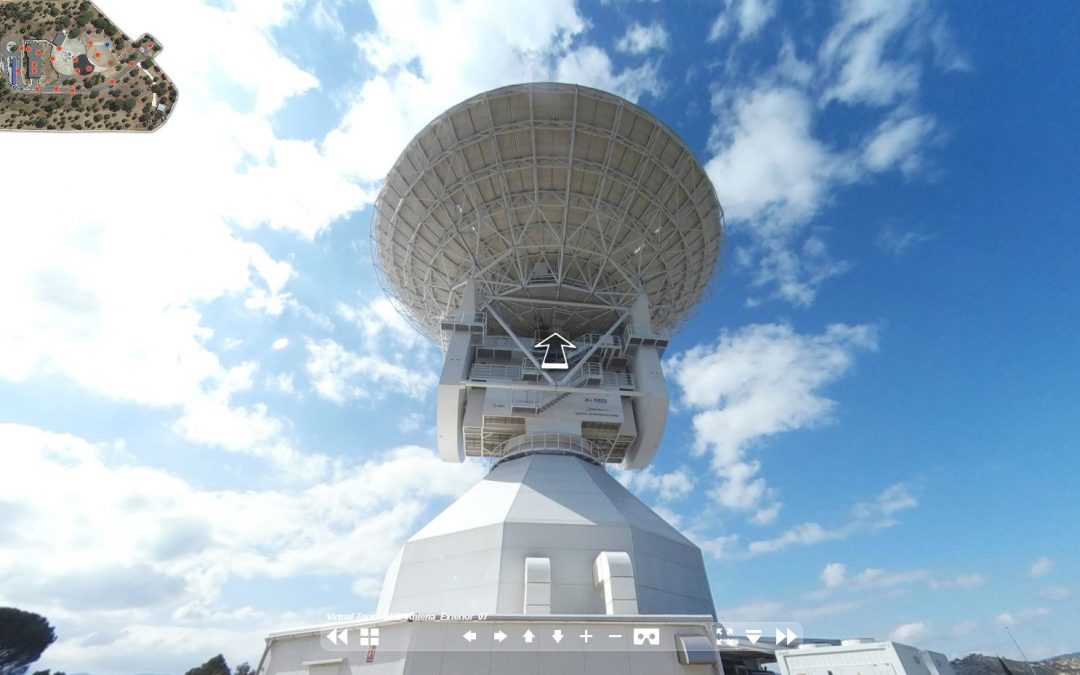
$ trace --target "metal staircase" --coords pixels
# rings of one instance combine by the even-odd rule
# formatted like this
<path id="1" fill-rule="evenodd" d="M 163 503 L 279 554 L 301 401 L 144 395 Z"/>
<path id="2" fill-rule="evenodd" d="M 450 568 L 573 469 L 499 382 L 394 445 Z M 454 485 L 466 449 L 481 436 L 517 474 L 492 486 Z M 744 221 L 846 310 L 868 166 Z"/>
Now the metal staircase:
<path id="1" fill-rule="evenodd" d="M 514 392 L 512 403 L 512 409 L 521 412 L 530 412 L 534 414 L 540 414 L 570 395 L 571 391 L 558 389 L 553 392 L 544 392 L 528 390 Z M 573 388 L 585 384 L 598 384 L 603 382 L 603 369 L 599 364 L 585 363 L 578 368 L 568 381 L 559 385 L 560 387 Z M 531 363 L 527 358 L 523 364 L 523 369 Z"/>

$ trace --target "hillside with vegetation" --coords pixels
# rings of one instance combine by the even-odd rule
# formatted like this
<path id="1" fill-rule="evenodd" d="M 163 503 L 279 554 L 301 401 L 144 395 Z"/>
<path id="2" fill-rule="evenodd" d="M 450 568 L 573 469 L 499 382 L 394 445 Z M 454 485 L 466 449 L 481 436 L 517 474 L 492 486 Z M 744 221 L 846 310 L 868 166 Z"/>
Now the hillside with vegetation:
<path id="1" fill-rule="evenodd" d="M 5 46 L 12 42 L 20 44 L 27 40 L 51 41 L 57 33 L 64 32 L 68 38 L 108 41 L 117 61 L 115 72 L 86 75 L 58 76 L 40 91 L 12 88 L 6 80 L 0 84 L 0 129 L 47 130 L 152 131 L 167 121 L 179 95 L 174 84 L 154 61 L 162 46 L 151 35 L 145 34 L 134 40 L 118 28 L 93 4 L 85 0 L 0 0 L 0 49 L 5 59 L 19 55 L 7 53 Z M 47 64 L 50 74 L 56 75 L 54 70 Z"/>

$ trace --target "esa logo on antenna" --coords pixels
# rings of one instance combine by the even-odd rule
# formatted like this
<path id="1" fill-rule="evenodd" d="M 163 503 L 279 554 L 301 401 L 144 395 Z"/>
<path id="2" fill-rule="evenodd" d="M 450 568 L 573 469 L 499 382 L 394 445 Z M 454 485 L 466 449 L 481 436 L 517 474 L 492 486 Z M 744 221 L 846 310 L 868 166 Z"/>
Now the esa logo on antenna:
<path id="1" fill-rule="evenodd" d="M 636 647 L 646 645 L 655 646 L 659 645 L 659 627 L 643 627 L 641 628 L 634 628 L 633 637 L 633 643 Z"/>

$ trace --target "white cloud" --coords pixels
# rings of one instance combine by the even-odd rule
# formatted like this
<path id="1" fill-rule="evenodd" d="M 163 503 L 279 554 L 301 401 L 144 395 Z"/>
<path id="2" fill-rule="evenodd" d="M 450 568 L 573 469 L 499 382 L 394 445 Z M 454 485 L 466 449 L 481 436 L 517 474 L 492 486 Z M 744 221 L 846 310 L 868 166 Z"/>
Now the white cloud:
<path id="1" fill-rule="evenodd" d="M 912 570 L 892 572 L 877 568 L 868 568 L 851 578 L 850 582 L 853 588 L 859 589 L 866 588 L 889 588 L 921 580 L 927 578 L 927 573 L 922 570 Z"/>
<path id="2" fill-rule="evenodd" d="M 785 620 L 807 622 L 825 617 L 849 612 L 863 604 L 857 601 L 846 601 L 800 606 L 777 600 L 759 598 L 751 600 L 734 607 L 718 608 L 717 614 L 731 620 L 740 621 L 761 621 L 763 617 L 781 617 Z"/>
<path id="3" fill-rule="evenodd" d="M 889 639 L 895 641 L 903 643 L 912 643 L 917 642 L 929 634 L 929 626 L 925 623 L 920 621 L 916 622 L 906 623 L 899 626 L 890 633 Z"/>
<path id="4" fill-rule="evenodd" d="M 849 152 L 833 150 L 813 135 L 814 110 L 810 99 L 796 87 L 783 85 L 715 97 L 714 106 L 723 122 L 714 129 L 710 146 L 714 154 L 705 164 L 732 228 L 744 228 L 755 243 L 742 251 L 742 266 L 758 265 L 754 281 L 756 286 L 774 286 L 776 296 L 802 307 L 811 304 L 822 281 L 843 271 L 844 266 L 830 259 L 821 240 L 811 236 L 803 241 L 801 253 L 792 249 L 803 227 L 819 212 L 837 186 L 855 181 L 860 173 Z"/>
<path id="5" fill-rule="evenodd" d="M 458 495 L 482 476 L 483 467 L 474 461 L 458 466 L 445 465 L 429 450 L 412 446 L 397 448 L 361 464 L 340 467 L 331 478 L 303 488 L 236 491 L 200 489 L 167 472 L 123 460 L 115 450 L 70 435 L 56 434 L 23 425 L 1 424 L 0 446 L 11 451 L 0 475 L 0 495 L 17 509 L 5 511 L 4 536 L 0 543 L 0 576 L 7 580 L 0 592 L 0 604 L 10 603 L 44 613 L 60 628 L 61 640 L 47 652 L 48 665 L 72 671 L 78 668 L 104 673 L 127 672 L 184 659 L 183 667 L 192 666 L 191 653 L 182 654 L 181 646 L 213 647 L 213 653 L 247 642 L 247 649 L 283 618 L 276 613 L 252 623 L 253 609 L 227 606 L 220 593 L 229 579 L 285 579 L 302 576 L 349 576 L 363 587 L 378 583 L 397 548 L 435 503 Z M 127 665 L 134 652 L 145 659 L 138 668 Z M 41 486 L 47 486 L 55 498 L 41 500 Z M 102 648 L 88 648 L 97 640 Z"/>
<path id="6" fill-rule="evenodd" d="M 857 533 L 892 527 L 896 522 L 892 515 L 899 511 L 916 507 L 918 502 L 909 494 L 907 486 L 901 483 L 888 487 L 872 501 L 858 503 L 851 509 L 851 517 L 846 521 L 828 528 L 816 522 L 804 522 L 789 527 L 773 537 L 751 541 L 742 547 L 739 535 L 729 535 L 712 539 L 698 535 L 694 539 L 706 551 L 718 559 L 742 560 L 795 548 L 846 539 Z M 841 565 L 821 574 L 823 581 L 827 577 L 836 582 L 846 579 L 857 587 L 884 587 L 925 578 L 925 572 L 916 570 L 888 574 L 882 570 L 870 568 L 852 578 L 848 577 L 846 568 Z"/>
<path id="7" fill-rule="evenodd" d="M 577 83 L 612 92 L 635 102 L 646 94 L 657 98 L 663 93 L 664 87 L 660 78 L 658 66 L 655 62 L 649 61 L 635 68 L 629 68 L 616 72 L 610 58 L 604 50 L 594 46 L 586 45 L 569 52 L 559 60 L 553 72 L 554 79 L 563 82 Z"/>
<path id="8" fill-rule="evenodd" d="M 857 515 L 873 515 L 879 512 L 883 516 L 887 517 L 897 512 L 915 507 L 919 504 L 916 499 L 911 493 L 907 485 L 902 482 L 891 486 L 882 492 L 873 503 L 865 504 L 859 504 L 856 508 Z"/>
<path id="9" fill-rule="evenodd" d="M 849 574 L 846 565 L 839 563 L 828 563 L 823 569 L 820 576 L 824 588 L 808 593 L 805 597 L 823 598 L 837 591 L 856 591 L 888 589 L 908 585 L 925 580 L 930 576 L 927 571 L 918 569 L 895 571 L 891 571 L 878 568 L 867 568 L 853 576 Z M 933 580 L 930 585 L 935 588 Z"/>
<path id="10" fill-rule="evenodd" d="M 1073 589 L 1066 586 L 1052 586 L 1043 589 L 1039 592 L 1041 597 L 1052 600 L 1059 601 L 1067 599 L 1072 595 Z"/>
<path id="11" fill-rule="evenodd" d="M 988 583 L 988 579 L 984 575 L 977 573 L 964 573 L 948 579 L 940 580 L 934 580 L 930 582 L 930 587 L 934 589 L 970 589 L 982 587 Z"/>
<path id="12" fill-rule="evenodd" d="M 754 541 L 747 545 L 746 554 L 750 557 L 784 550 L 796 546 L 807 546 L 833 540 L 841 539 L 846 536 L 843 530 L 837 529 L 827 529 L 817 523 L 809 522 L 796 525 L 789 528 L 777 537 L 770 539 Z"/>
<path id="13" fill-rule="evenodd" d="M 646 26 L 634 21 L 616 44 L 616 50 L 630 54 L 639 55 L 655 50 L 666 50 L 669 43 L 669 34 L 660 22 L 652 23 Z"/>
<path id="14" fill-rule="evenodd" d="M 710 28 L 708 40 L 714 42 L 722 39 L 728 35 L 734 28 L 738 27 L 738 40 L 745 40 L 758 34 L 773 17 L 777 9 L 777 0 L 726 0 L 725 10 L 716 18 Z"/>
<path id="15" fill-rule="evenodd" d="M 342 171 L 364 183 L 370 201 L 380 182 L 404 146 L 427 123 L 450 106 L 478 93 L 516 82 L 554 79 L 607 89 L 634 100 L 646 93 L 658 95 L 662 88 L 656 64 L 648 60 L 638 67 L 617 71 L 607 53 L 583 40 L 588 23 L 571 0 L 543 0 L 509 3 L 492 0 L 474 0 L 421 4 L 376 0 L 371 5 L 375 28 L 356 37 L 359 53 L 375 72 L 359 86 L 338 128 L 328 136 L 323 149 Z"/>
<path id="16" fill-rule="evenodd" d="M 662 473 L 655 472 L 651 466 L 643 470 L 635 471 L 613 469 L 614 476 L 629 489 L 639 493 L 650 492 L 655 492 L 660 500 L 665 502 L 683 499 L 691 494 L 695 485 L 695 478 L 688 468 L 682 467 L 672 472 Z"/>
<path id="17" fill-rule="evenodd" d="M 271 345 L 271 349 L 275 351 L 281 351 L 287 348 L 289 344 L 288 338 L 281 337 L 274 340 Z"/>
<path id="18" fill-rule="evenodd" d="M 353 351 L 330 339 L 316 340 L 308 339 L 306 343 L 308 354 L 306 369 L 313 386 L 320 397 L 340 405 L 350 400 L 380 399 L 388 393 L 402 394 L 422 401 L 436 382 L 439 363 L 439 351 L 423 338 L 402 315 L 392 300 L 382 297 L 361 306 L 337 303 L 336 313 L 359 331 L 358 351 Z"/>
<path id="19" fill-rule="evenodd" d="M 177 416 L 171 428 L 188 440 L 285 463 L 307 473 L 323 461 L 292 449 L 282 435 L 286 424 L 257 402 L 235 407 L 231 400 L 235 373 L 210 346 L 215 336 L 202 311 L 211 302 L 231 307 L 234 320 L 280 315 L 291 301 L 287 286 L 296 273 L 291 264 L 274 258 L 262 246 L 246 239 L 246 230 L 261 227 L 284 230 L 303 240 L 314 238 L 335 219 L 360 207 L 362 193 L 324 159 L 316 142 L 280 139 L 269 120 L 288 99 L 318 87 L 317 79 L 286 58 L 270 35 L 291 20 L 301 4 L 294 0 L 239 0 L 223 8 L 194 0 L 161 3 L 118 0 L 109 6 L 110 17 L 130 33 L 149 28 L 167 46 L 159 61 L 180 89 L 180 101 L 169 123 L 153 135 L 152 151 L 146 151 L 148 136 L 104 134 L 46 135 L 17 134 L 6 141 L 5 151 L 24 156 L 138 157 L 154 171 L 135 188 L 121 187 L 122 197 L 65 208 L 61 219 L 45 216 L 34 200 L 12 200 L 4 214 L 10 221 L 42 224 L 9 231 L 0 250 L 0 315 L 0 377 L 19 383 L 54 376 L 108 400 L 158 408 Z M 192 35 L 244 55 L 243 59 L 219 59 L 214 50 L 181 50 Z M 224 338 L 225 349 L 238 346 L 237 338 Z"/>
<path id="20" fill-rule="evenodd" d="M 822 583 L 828 588 L 838 587 L 846 580 L 846 566 L 841 563 L 828 563 L 823 569 L 820 576 Z"/>
<path id="21" fill-rule="evenodd" d="M 401 352 L 412 352 L 418 356 L 431 356 L 423 352 L 434 353 L 434 349 L 402 315 L 394 301 L 385 297 L 381 297 L 362 306 L 354 306 L 339 302 L 336 307 L 338 315 L 359 329 L 365 349 L 371 351 L 397 350 Z"/>
<path id="22" fill-rule="evenodd" d="M 876 349 L 876 330 L 870 326 L 832 325 L 819 335 L 800 335 L 787 325 L 752 325 L 734 333 L 723 333 L 714 344 L 695 347 L 666 361 L 665 371 L 678 388 L 680 403 L 694 411 L 695 452 L 712 452 L 711 469 L 722 482 L 710 492 L 714 501 L 726 509 L 758 512 L 758 523 L 775 519 L 775 495 L 759 475 L 760 462 L 746 458 L 753 445 L 775 434 L 828 423 L 836 403 L 820 394 L 822 388 L 847 373 L 853 367 L 855 352 Z"/>
<path id="23" fill-rule="evenodd" d="M 923 233 L 911 231 L 900 231 L 888 226 L 881 231 L 876 239 L 877 246 L 895 257 L 901 257 L 917 246 L 932 240 L 932 236 Z"/>
<path id="24" fill-rule="evenodd" d="M 820 58 L 822 64 L 834 74 L 835 82 L 824 94 L 824 101 L 837 100 L 847 103 L 865 103 L 875 105 L 888 105 L 903 96 L 913 94 L 919 86 L 920 72 L 918 63 L 903 53 L 890 57 L 889 52 L 897 52 L 902 34 L 914 24 L 923 8 L 920 0 L 901 0 L 893 2 L 877 2 L 869 0 L 844 3 L 840 17 L 821 47 Z"/>
<path id="25" fill-rule="evenodd" d="M 415 370 L 404 364 L 390 362 L 378 355 L 354 353 L 331 339 L 315 340 L 308 338 L 306 342 L 308 357 L 305 367 L 315 391 L 321 398 L 340 405 L 352 400 L 381 399 L 388 393 L 398 393 L 422 401 L 438 380 L 433 370 Z"/>
<path id="26" fill-rule="evenodd" d="M 906 115 L 900 114 L 885 120 L 866 141 L 863 151 L 863 160 L 870 171 L 879 172 L 898 167 L 904 174 L 910 175 L 916 173 L 921 167 L 923 159 L 920 150 L 927 145 L 935 132 L 937 125 L 933 119 L 926 115 Z"/>
<path id="27" fill-rule="evenodd" d="M 961 637 L 972 634 L 978 627 L 978 623 L 974 621 L 964 621 L 953 625 L 949 629 L 949 634 L 954 637 Z"/>
<path id="28" fill-rule="evenodd" d="M 767 507 L 759 509 L 751 516 L 750 521 L 755 524 L 760 525 L 767 525 L 773 523 L 777 518 L 783 506 L 783 502 L 775 501 Z"/>
<path id="29" fill-rule="evenodd" d="M 804 222 L 815 215 L 835 183 L 854 179 L 850 158 L 835 152 L 813 134 L 814 109 L 812 103 L 799 88 L 792 86 L 776 86 L 714 97 L 714 104 L 724 108 L 728 120 L 714 130 L 711 146 L 718 151 L 705 165 L 715 185 L 727 218 L 734 222 L 755 221 L 755 228 L 766 228 L 778 235 L 791 228 L 793 223 Z"/>
<path id="30" fill-rule="evenodd" d="M 1032 578 L 1037 578 L 1045 576 L 1053 569 L 1054 563 L 1051 558 L 1043 556 L 1036 559 L 1028 568 L 1028 576 Z"/>
<path id="31" fill-rule="evenodd" d="M 268 377 L 265 383 L 266 388 L 271 391 L 286 394 L 295 394 L 294 377 L 292 373 L 281 373 L 276 375 Z"/>
<path id="32" fill-rule="evenodd" d="M 918 0 L 889 3 L 858 1 L 844 3 L 833 26 L 813 57 L 800 59 L 792 42 L 785 39 L 774 64 L 742 86 L 731 86 L 730 81 L 746 81 L 745 74 L 733 72 L 714 88 L 712 106 L 716 121 L 711 132 L 706 170 L 715 185 L 732 232 L 749 237 L 735 252 L 738 266 L 752 270 L 754 284 L 769 291 L 768 295 L 802 307 L 812 304 L 823 282 L 846 271 L 846 262 L 833 260 L 820 233 L 806 231 L 842 189 L 888 171 L 898 171 L 911 178 L 926 172 L 926 149 L 942 140 L 936 120 L 918 111 L 917 97 L 925 50 L 943 54 L 949 41 L 944 20 Z M 872 121 L 861 127 L 855 124 L 843 138 L 823 138 L 818 119 L 829 105 L 866 107 L 869 103 Z M 735 16 L 744 10 L 764 23 L 773 15 L 772 3 L 743 3 L 730 5 L 713 26 L 712 39 L 719 39 L 740 24 L 744 32 L 758 23 L 737 21 Z M 941 39 L 926 38 L 935 26 Z"/>
<path id="33" fill-rule="evenodd" d="M 1005 612 L 1000 614 L 995 617 L 995 623 L 1000 625 L 1009 627 L 1023 623 L 1027 623 L 1039 618 L 1047 616 L 1051 613 L 1049 609 L 1045 608 L 1029 608 L 1015 612 Z"/>
<path id="34" fill-rule="evenodd" d="M 401 432 L 408 433 L 417 430 L 426 420 L 425 414 L 420 412 L 412 412 L 402 417 L 402 418 L 399 422 L 398 427 Z"/>

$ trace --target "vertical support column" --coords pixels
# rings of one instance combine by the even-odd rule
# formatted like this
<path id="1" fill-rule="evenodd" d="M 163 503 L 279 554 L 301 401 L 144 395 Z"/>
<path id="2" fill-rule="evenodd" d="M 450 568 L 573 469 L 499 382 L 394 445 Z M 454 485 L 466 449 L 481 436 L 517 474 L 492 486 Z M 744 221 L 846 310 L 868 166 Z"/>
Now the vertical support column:
<path id="1" fill-rule="evenodd" d="M 638 606 L 636 596 L 636 585 L 631 561 L 628 552 L 619 552 L 606 551 L 600 553 L 595 560 L 593 568 L 594 585 L 600 587 L 603 593 L 607 615 L 638 615 Z"/>
<path id="2" fill-rule="evenodd" d="M 551 582 L 550 559 L 539 557 L 526 557 L 525 564 L 524 613 L 533 615 L 540 614 L 546 615 L 551 613 Z"/>
<path id="3" fill-rule="evenodd" d="M 659 352 L 655 345 L 638 345 L 632 357 L 631 368 L 636 388 L 641 395 L 631 400 L 637 426 L 637 437 L 628 449 L 621 466 L 632 469 L 643 468 L 650 463 L 658 448 L 668 412 L 669 400 L 665 377 L 662 371 Z M 647 296 L 642 292 L 632 305 L 630 327 L 634 335 L 653 337 L 650 316 L 650 304 Z"/>
<path id="4" fill-rule="evenodd" d="M 471 365 L 471 332 L 455 329 L 447 346 L 436 396 L 436 431 L 438 452 L 443 462 L 460 463 L 464 461 L 465 451 L 462 425 L 465 403 L 466 388 L 463 383 L 467 378 L 468 370 Z M 478 305 L 475 280 L 470 278 L 465 285 L 459 310 L 461 323 L 472 323 Z"/>

